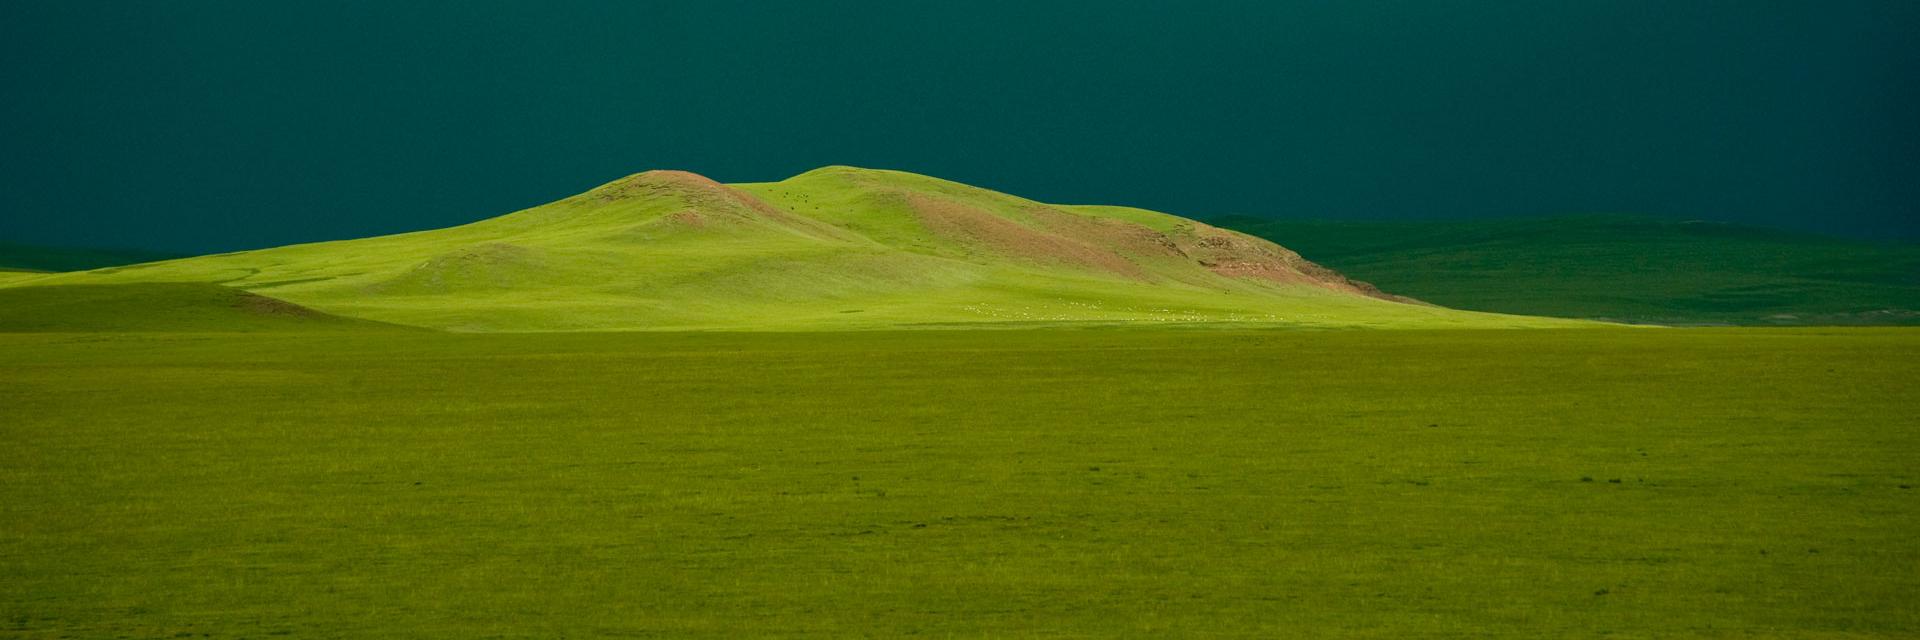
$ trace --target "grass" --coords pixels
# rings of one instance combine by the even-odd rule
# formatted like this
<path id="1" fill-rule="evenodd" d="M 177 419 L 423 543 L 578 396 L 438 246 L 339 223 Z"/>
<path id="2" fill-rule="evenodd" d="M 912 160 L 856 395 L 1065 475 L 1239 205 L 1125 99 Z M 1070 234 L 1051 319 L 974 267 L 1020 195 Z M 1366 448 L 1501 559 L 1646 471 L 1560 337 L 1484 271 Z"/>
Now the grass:
<path id="1" fill-rule="evenodd" d="M 1920 333 L 1902 329 L 1762 329 L 1310 332 L 1135 330 L 465 335 L 419 334 L 0 334 L 0 637 L 901 637 L 1678 637 L 1887 638 L 1920 636 L 1920 438 L 1912 419 Z"/>
<path id="2" fill-rule="evenodd" d="M 1164 214 L 1113 207 L 1056 207 L 946 181 L 899 172 L 832 167 L 777 182 L 724 187 L 688 173 L 640 173 L 555 203 L 450 229 L 275 248 L 27 278 L 0 278 L 0 287 L 161 282 L 213 284 L 249 291 L 341 316 L 462 332 L 531 331 L 890 328 L 931 324 L 1239 322 L 1301 327 L 1487 328 L 1572 326 L 1566 321 L 1466 312 L 1378 300 L 1315 279 L 1294 268 L 1287 253 L 1263 242 Z"/>
<path id="3" fill-rule="evenodd" d="M 1319 262 L 1392 291 L 1450 307 L 1507 313 L 1677 324 L 1920 324 L 1920 248 L 1912 244 L 1876 244 L 1801 233 L 1701 222 L 1683 222 L 1623 216 L 1574 216 L 1550 218 L 1429 222 L 1321 222 L 1231 218 L 1216 223 L 1273 240 Z"/>
<path id="4" fill-rule="evenodd" d="M 26 271 L 20 271 L 0 269 L 0 286 L 19 284 L 24 284 L 45 276 L 46 274 L 42 272 Z"/>
<path id="5" fill-rule="evenodd" d="M 213 284 L 197 283 L 133 283 L 123 284 L 35 286 L 0 289 L 0 332 L 211 332 L 400 330 L 398 326 L 328 315 L 263 296 Z"/>

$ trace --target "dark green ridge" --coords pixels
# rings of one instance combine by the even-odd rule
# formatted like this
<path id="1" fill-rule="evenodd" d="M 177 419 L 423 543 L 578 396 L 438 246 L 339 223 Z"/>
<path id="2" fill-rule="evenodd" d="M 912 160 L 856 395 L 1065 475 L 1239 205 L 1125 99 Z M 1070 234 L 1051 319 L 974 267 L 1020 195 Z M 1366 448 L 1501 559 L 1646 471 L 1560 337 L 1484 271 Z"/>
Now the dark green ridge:
<path id="1" fill-rule="evenodd" d="M 134 249 L 55 247 L 5 242 L 0 242 L 0 271 L 29 271 L 52 272 L 79 271 L 186 257 L 180 254 Z"/>
<path id="2" fill-rule="evenodd" d="M 1584 215 L 1555 217 L 1423 222 L 1367 222 L 1278 220 L 1241 216 L 1222 217 L 1213 223 L 1278 242 L 1315 261 L 1386 290 L 1454 308 L 1507 313 L 1668 324 L 1817 325 L 1920 325 L 1920 247 L 1910 243 L 1877 243 L 1751 226 L 1618 215 Z"/>

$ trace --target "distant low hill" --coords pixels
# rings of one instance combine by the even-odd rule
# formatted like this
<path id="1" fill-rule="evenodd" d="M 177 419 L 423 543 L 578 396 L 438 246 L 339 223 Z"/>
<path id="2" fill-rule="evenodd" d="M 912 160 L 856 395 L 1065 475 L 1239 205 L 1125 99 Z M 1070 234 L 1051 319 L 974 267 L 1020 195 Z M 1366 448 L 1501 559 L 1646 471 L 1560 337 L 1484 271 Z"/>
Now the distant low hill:
<path id="1" fill-rule="evenodd" d="M 1235 217 L 1216 219 L 1213 223 L 1283 243 L 1308 258 L 1391 291 L 1450 307 L 1508 313 L 1673 324 L 1920 324 L 1920 245 L 1880 244 L 1801 233 L 1708 222 L 1686 222 L 1627 216 L 1569 216 L 1543 218 L 1424 222 L 1324 222 Z"/>
<path id="2" fill-rule="evenodd" d="M 778 182 L 726 185 L 686 172 L 649 170 L 554 203 L 454 228 L 189 258 L 0 282 L 0 287 L 161 282 L 203 283 L 257 293 L 330 314 L 455 331 L 547 331 L 653 329 L 808 329 L 1066 323 L 1241 323 L 1311 327 L 1486 327 L 1575 325 L 1566 321 L 1457 311 L 1406 300 L 1344 277 L 1271 242 L 1172 215 L 1122 207 L 1052 205 L 912 173 L 829 166 Z"/>
<path id="3" fill-rule="evenodd" d="M 28 271 L 53 272 L 78 271 L 184 257 L 180 254 L 128 249 L 68 248 L 0 242 L 0 271 Z"/>

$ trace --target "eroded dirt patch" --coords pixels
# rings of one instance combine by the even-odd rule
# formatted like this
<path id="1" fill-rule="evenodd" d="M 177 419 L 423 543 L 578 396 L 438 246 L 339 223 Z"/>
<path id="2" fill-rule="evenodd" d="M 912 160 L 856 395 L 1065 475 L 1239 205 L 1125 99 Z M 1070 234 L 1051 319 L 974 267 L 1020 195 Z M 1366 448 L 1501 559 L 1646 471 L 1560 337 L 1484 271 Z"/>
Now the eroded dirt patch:
<path id="1" fill-rule="evenodd" d="M 1148 258 L 1180 258 L 1186 256 L 1173 241 L 1164 234 L 1144 226 L 1127 221 L 1081 215 L 1044 205 L 1029 205 L 1021 210 L 1047 230 L 1058 234 L 1080 239 L 1127 254 Z"/>
<path id="2" fill-rule="evenodd" d="M 1199 223 L 1179 227 L 1170 237 L 1182 251 L 1202 266 L 1217 274 L 1231 277 L 1257 279 L 1286 284 L 1305 284 L 1392 301 L 1425 304 L 1412 299 L 1383 292 L 1371 284 L 1350 279 L 1336 271 L 1305 259 L 1295 252 L 1266 240 Z"/>
<path id="3" fill-rule="evenodd" d="M 1147 274 L 1137 265 L 1112 251 L 1069 238 L 1030 228 L 979 208 L 933 196 L 910 192 L 900 195 L 907 207 L 921 224 L 934 234 L 968 247 L 999 255 L 1041 263 L 1076 266 L 1139 280 L 1147 280 Z"/>

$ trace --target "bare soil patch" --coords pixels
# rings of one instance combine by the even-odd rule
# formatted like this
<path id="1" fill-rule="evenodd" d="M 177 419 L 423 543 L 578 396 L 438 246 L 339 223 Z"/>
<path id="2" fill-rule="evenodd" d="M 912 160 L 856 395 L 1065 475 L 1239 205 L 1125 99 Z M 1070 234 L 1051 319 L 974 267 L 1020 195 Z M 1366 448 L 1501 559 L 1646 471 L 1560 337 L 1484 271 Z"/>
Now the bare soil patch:
<path id="1" fill-rule="evenodd" d="M 1412 299 L 1385 293 L 1368 283 L 1352 280 L 1336 271 L 1305 259 L 1296 252 L 1266 240 L 1194 222 L 1187 233 L 1175 233 L 1172 237 L 1178 247 L 1202 266 L 1218 274 L 1231 277 L 1259 279 L 1286 284 L 1305 284 L 1397 302 L 1419 303 Z"/>
<path id="2" fill-rule="evenodd" d="M 1048 264 L 1063 264 L 1105 272 L 1136 280 L 1147 280 L 1147 274 L 1137 265 L 1116 253 L 1069 238 L 1030 228 L 984 210 L 942 198 L 915 193 L 903 193 L 904 202 L 919 222 L 934 234 L 969 247 L 1004 256 Z"/>

